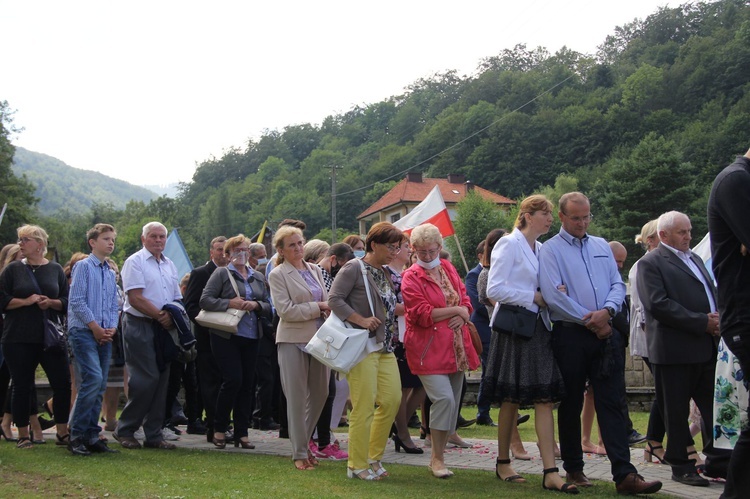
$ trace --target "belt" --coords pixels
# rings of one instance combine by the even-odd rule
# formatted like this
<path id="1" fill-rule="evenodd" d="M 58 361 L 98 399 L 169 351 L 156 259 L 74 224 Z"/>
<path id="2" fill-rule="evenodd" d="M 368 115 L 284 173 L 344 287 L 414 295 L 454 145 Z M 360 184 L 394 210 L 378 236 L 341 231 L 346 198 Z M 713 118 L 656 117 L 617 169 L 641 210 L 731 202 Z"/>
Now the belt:
<path id="1" fill-rule="evenodd" d="M 130 320 L 131 319 L 143 322 L 151 323 L 155 321 L 156 320 L 149 317 L 145 317 L 137 316 L 135 315 L 130 313 L 126 313 L 126 314 Z"/>

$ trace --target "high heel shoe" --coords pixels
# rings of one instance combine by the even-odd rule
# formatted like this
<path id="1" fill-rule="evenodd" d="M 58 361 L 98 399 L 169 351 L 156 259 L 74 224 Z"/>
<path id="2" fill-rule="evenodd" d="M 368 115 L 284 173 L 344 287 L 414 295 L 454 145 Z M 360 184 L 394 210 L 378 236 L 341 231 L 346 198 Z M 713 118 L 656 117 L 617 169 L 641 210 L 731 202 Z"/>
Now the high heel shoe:
<path id="1" fill-rule="evenodd" d="M 226 446 L 226 438 L 219 438 L 213 437 L 212 442 L 215 447 L 219 449 L 224 449 Z"/>
<path id="2" fill-rule="evenodd" d="M 6 433 L 1 427 L 0 429 L 0 441 L 3 437 L 8 442 L 16 442 L 19 440 L 17 439 L 12 437 L 12 431 L 8 433 Z"/>
<path id="3" fill-rule="evenodd" d="M 456 434 L 452 434 L 448 439 L 447 443 L 460 448 L 469 448 L 473 445 L 465 441 Z"/>
<path id="4" fill-rule="evenodd" d="M 669 464 L 664 457 L 661 457 L 655 453 L 656 450 L 663 449 L 663 445 L 653 445 L 648 441 L 647 447 L 644 451 L 644 460 L 648 462 L 653 462 L 654 458 L 660 464 Z"/>
<path id="5" fill-rule="evenodd" d="M 428 470 L 432 473 L 434 477 L 444 479 L 454 475 L 452 472 L 446 468 L 441 470 L 433 469 L 432 465 L 428 465 Z"/>
<path id="6" fill-rule="evenodd" d="M 427 429 L 423 426 L 420 426 L 420 439 L 425 441 L 427 433 Z"/>
<path id="7" fill-rule="evenodd" d="M 495 468 L 497 478 L 507 482 L 514 483 L 525 483 L 528 481 L 520 475 L 516 474 L 510 476 L 505 478 L 501 476 L 497 465 L 508 465 L 511 463 L 510 459 L 503 459 L 497 458 L 496 461 L 496 470 Z"/>
<path id="8" fill-rule="evenodd" d="M 402 447 L 404 449 L 405 453 L 410 454 L 423 454 L 424 450 L 421 448 L 415 446 L 411 447 L 406 446 L 403 441 L 399 438 L 397 434 L 393 434 L 392 437 L 394 444 L 396 453 L 400 452 Z"/>
<path id="9" fill-rule="evenodd" d="M 255 445 L 250 443 L 249 441 L 244 441 L 239 438 L 236 438 L 234 442 L 234 447 L 236 448 L 240 447 L 244 449 L 255 449 Z"/>
<path id="10" fill-rule="evenodd" d="M 552 473 L 559 473 L 559 468 L 555 467 L 553 468 L 548 468 L 543 470 L 543 478 L 542 485 L 543 489 L 548 490 L 552 490 L 568 494 L 579 494 L 579 491 L 574 484 L 564 483 L 559 489 L 554 487 L 546 487 L 544 480 L 547 474 Z"/>

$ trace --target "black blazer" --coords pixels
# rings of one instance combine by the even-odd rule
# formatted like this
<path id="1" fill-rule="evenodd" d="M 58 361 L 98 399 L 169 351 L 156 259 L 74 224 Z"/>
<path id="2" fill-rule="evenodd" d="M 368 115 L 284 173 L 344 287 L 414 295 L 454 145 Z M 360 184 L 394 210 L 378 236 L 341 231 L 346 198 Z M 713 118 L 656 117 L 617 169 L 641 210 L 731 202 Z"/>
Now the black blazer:
<path id="1" fill-rule="evenodd" d="M 646 325 L 649 359 L 652 363 L 663 364 L 703 363 L 716 358 L 717 338 L 705 332 L 708 322 L 707 314 L 711 312 L 709 301 L 703 284 L 683 261 L 669 249 L 661 244 L 654 250 L 646 254 L 638 263 L 637 287 L 646 315 Z M 718 303 L 715 286 L 701 259 L 694 254 L 690 257 L 695 263 L 706 281 L 713 296 L 714 303 Z"/>
<path id="2" fill-rule="evenodd" d="M 193 324 L 193 331 L 197 341 L 196 347 L 199 352 L 211 352 L 209 330 L 200 325 L 195 322 L 195 318 L 201 309 L 199 304 L 201 296 L 211 274 L 216 270 L 217 266 L 213 261 L 209 261 L 208 263 L 192 270 L 183 302 L 187 313 Z"/>

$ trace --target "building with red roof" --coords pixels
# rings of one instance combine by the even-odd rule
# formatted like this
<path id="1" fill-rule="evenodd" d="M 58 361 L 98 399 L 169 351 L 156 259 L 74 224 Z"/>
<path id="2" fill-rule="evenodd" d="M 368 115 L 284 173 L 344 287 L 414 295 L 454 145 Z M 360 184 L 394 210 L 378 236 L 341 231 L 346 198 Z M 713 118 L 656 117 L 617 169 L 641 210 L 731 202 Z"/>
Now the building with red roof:
<path id="1" fill-rule="evenodd" d="M 455 205 L 465 197 L 472 190 L 485 199 L 494 202 L 501 208 L 508 209 L 516 204 L 514 200 L 467 182 L 463 174 L 449 174 L 446 179 L 423 177 L 421 172 L 407 173 L 406 178 L 401 181 L 377 201 L 357 216 L 360 234 L 365 234 L 374 223 L 385 221 L 393 223 L 408 213 L 422 201 L 437 184 L 452 220 L 456 217 Z"/>

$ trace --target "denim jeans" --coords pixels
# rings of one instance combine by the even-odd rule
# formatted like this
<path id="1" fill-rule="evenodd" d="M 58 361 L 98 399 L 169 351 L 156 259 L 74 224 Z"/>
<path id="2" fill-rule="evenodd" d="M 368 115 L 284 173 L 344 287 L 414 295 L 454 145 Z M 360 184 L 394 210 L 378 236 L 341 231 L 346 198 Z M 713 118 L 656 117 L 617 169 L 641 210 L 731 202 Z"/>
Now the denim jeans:
<path id="1" fill-rule="evenodd" d="M 76 378 L 78 382 L 78 391 L 70 424 L 71 430 L 71 439 L 82 438 L 85 443 L 96 443 L 101 428 L 98 423 L 102 405 L 102 401 L 107 382 L 111 353 L 111 343 L 99 345 L 90 329 L 84 328 L 72 328 L 69 332 L 68 340 L 74 355 L 74 363 Z"/>

